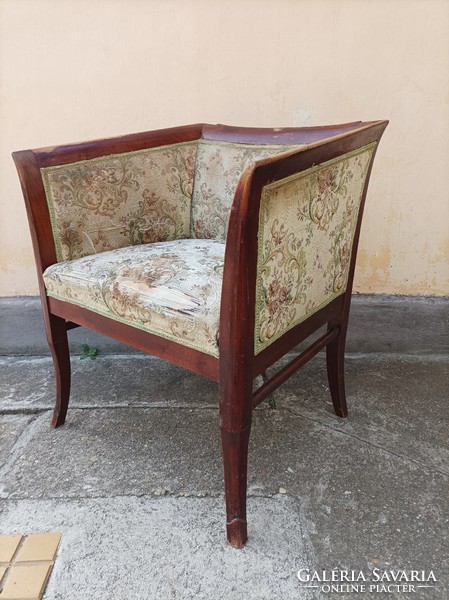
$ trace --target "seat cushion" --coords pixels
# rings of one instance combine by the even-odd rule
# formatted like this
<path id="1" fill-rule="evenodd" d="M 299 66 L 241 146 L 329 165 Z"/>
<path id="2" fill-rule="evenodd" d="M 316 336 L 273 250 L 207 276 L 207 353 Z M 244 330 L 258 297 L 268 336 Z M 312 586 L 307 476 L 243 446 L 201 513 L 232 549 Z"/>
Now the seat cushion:
<path id="1" fill-rule="evenodd" d="M 218 356 L 218 331 L 225 244 L 216 240 L 183 239 L 174 241 L 130 246 L 52 265 L 46 269 L 43 276 L 48 295 L 52 297 L 84 307 L 92 311 L 214 356 Z"/>

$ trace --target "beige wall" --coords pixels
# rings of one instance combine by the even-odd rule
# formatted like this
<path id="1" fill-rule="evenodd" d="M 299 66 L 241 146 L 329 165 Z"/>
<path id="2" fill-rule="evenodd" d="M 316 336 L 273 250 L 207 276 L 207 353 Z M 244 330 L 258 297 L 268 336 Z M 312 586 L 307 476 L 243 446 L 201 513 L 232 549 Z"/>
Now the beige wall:
<path id="1" fill-rule="evenodd" d="M 200 121 L 259 126 L 282 126 L 338 123 L 352 120 L 386 118 L 391 121 L 380 147 L 373 175 L 363 227 L 355 288 L 358 292 L 449 295 L 449 1 L 443 0 L 0 0 L 0 164 L 1 224 L 0 295 L 35 294 L 37 290 L 31 246 L 21 194 L 10 151 Z"/>

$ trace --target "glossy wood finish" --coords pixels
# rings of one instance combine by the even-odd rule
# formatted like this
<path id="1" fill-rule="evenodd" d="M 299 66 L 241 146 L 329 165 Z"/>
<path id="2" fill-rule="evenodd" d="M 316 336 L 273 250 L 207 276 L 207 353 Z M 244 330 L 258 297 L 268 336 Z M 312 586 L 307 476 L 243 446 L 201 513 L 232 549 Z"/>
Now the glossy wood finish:
<path id="1" fill-rule="evenodd" d="M 66 322 L 62 319 L 50 313 L 48 317 L 47 335 L 47 339 L 53 360 L 56 377 L 56 399 L 51 424 L 55 428 L 65 423 L 69 400 L 71 381 L 71 370 L 69 349 Z"/>
<path id="2" fill-rule="evenodd" d="M 232 491 L 226 487 L 227 503 L 227 533 L 230 544 L 239 548 L 247 537 L 246 524 L 246 486 L 242 485 L 240 477 L 246 475 L 247 447 L 246 440 L 250 432 L 250 407 L 259 398 L 249 391 L 253 376 L 262 372 L 271 364 L 267 357 L 278 357 L 307 337 L 327 320 L 331 331 L 338 330 L 338 336 L 327 339 L 331 348 L 327 355 L 328 370 L 335 410 L 338 416 L 346 416 L 346 403 L 344 395 L 344 372 L 342 359 L 348 320 L 356 254 L 369 172 L 359 213 L 351 260 L 347 289 L 342 296 L 283 336 L 259 357 L 254 355 L 254 342 L 258 223 L 261 194 L 264 186 L 379 140 L 388 122 L 376 122 L 365 124 L 353 124 L 337 133 L 333 127 L 330 140 L 320 138 L 323 130 L 315 132 L 318 140 L 301 149 L 293 151 L 289 156 L 274 157 L 259 161 L 253 169 L 245 171 L 239 182 L 231 212 L 226 247 L 220 319 L 220 416 L 223 441 L 223 428 L 235 435 L 240 432 L 234 443 L 240 444 L 238 460 L 223 444 L 225 481 L 234 481 Z M 299 143 L 312 133 L 299 130 L 294 134 L 295 143 Z M 282 131 L 268 131 L 269 138 L 276 132 L 276 143 L 282 143 Z M 305 362 L 299 359 L 291 364 L 290 375 Z M 272 383 L 282 383 L 286 372 L 272 378 Z M 291 143 L 292 131 L 285 133 Z M 313 356 L 313 346 L 305 356 Z M 264 139 L 267 133 L 263 131 L 258 140 Z M 270 391 L 277 387 L 271 384 Z M 243 137 L 247 141 L 247 131 Z"/>
<path id="3" fill-rule="evenodd" d="M 247 459 L 253 408 L 320 350 L 326 346 L 329 385 L 336 414 L 343 417 L 347 414 L 344 384 L 344 352 L 357 248 L 369 173 L 358 218 L 346 292 L 285 334 L 258 355 L 254 355 L 255 294 L 257 257 L 257 232 L 261 193 L 264 185 L 304 170 L 380 139 L 388 121 L 358 122 L 327 127 L 263 129 L 200 124 L 149 132 L 90 142 L 13 153 L 23 191 L 31 230 L 47 337 L 56 370 L 57 389 L 55 410 L 52 422 L 53 427 L 63 425 L 66 415 L 70 390 L 70 363 L 66 331 L 80 324 L 219 382 L 219 412 L 224 471 L 228 541 L 235 547 L 242 547 L 247 541 L 246 505 Z M 273 157 L 257 162 L 253 169 L 245 171 L 239 182 L 231 212 L 226 248 L 220 316 L 220 354 L 219 359 L 110 319 L 72 304 L 47 297 L 42 277 L 43 270 L 57 261 L 47 204 L 39 168 L 192 140 L 199 138 L 253 144 L 306 144 L 302 148 L 280 158 Z M 327 326 L 327 332 L 256 391 L 252 391 L 253 379 L 322 326 Z"/>
<path id="4" fill-rule="evenodd" d="M 184 346 L 153 334 L 110 319 L 104 316 L 75 305 L 52 298 L 47 298 L 51 313 L 63 318 L 69 323 L 68 328 L 72 328 L 74 320 L 78 325 L 86 327 L 103 335 L 107 329 L 108 336 L 130 346 L 167 360 L 177 365 L 213 380 L 218 381 L 219 377 L 218 359 L 212 356 Z"/>
<path id="5" fill-rule="evenodd" d="M 368 126 L 371 124 L 358 121 L 356 122 L 329 126 L 294 128 L 256 128 L 238 127 L 223 125 L 210 125 L 204 124 L 202 127 L 202 138 L 212 140 L 241 143 L 258 144 L 309 144 L 358 129 L 363 126 Z"/>
<path id="6" fill-rule="evenodd" d="M 264 377 L 264 384 L 253 393 L 253 408 L 257 407 L 260 403 L 278 387 L 326 346 L 328 347 L 333 343 L 335 339 L 339 337 L 340 330 L 337 325 L 336 327 L 331 328 L 314 342 L 304 351 L 296 357 L 274 375 L 270 378 Z"/>
<path id="7" fill-rule="evenodd" d="M 197 140 L 201 137 L 202 125 L 197 124 L 132 134 L 92 141 L 38 149 L 34 151 L 39 167 L 45 167 L 70 163 L 108 155 L 136 151 L 166 145 Z"/>

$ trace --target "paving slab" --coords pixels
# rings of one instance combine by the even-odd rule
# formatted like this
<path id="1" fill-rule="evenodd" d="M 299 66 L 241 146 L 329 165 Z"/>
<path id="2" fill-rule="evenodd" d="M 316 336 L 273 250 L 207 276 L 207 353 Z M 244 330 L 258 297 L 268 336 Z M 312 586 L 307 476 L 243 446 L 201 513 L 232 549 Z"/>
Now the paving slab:
<path id="1" fill-rule="evenodd" d="M 32 533 L 27 536 L 15 559 L 17 563 L 41 561 L 47 561 L 52 562 L 55 558 L 62 534 L 58 532 L 45 532 L 43 533 Z"/>
<path id="2" fill-rule="evenodd" d="M 369 355 L 348 357 L 346 361 L 346 386 L 350 415 L 348 419 L 337 419 L 334 414 L 327 385 L 324 355 L 321 354 L 290 378 L 276 393 L 279 409 L 286 409 L 327 426 L 365 440 L 373 445 L 429 466 L 449 475 L 449 448 L 447 442 L 447 432 L 449 428 L 449 411 L 447 385 L 449 378 L 449 359 L 434 357 L 425 361 L 418 357 L 396 358 Z M 73 383 L 68 419 L 70 424 L 73 409 L 130 407 L 173 408 L 189 409 L 206 408 L 218 410 L 218 391 L 216 383 L 157 359 L 145 356 L 119 356 L 102 356 L 95 361 L 73 360 Z M 0 358 L 3 375 L 0 385 L 0 412 L 24 410 L 36 411 L 52 409 L 54 399 L 54 382 L 52 359 L 29 357 Z M 18 416 L 13 421 L 27 423 L 26 417 Z M 264 403 L 258 410 L 269 410 Z"/>
<path id="3" fill-rule="evenodd" d="M 12 559 L 16 551 L 18 546 L 22 539 L 22 536 L 18 534 L 8 534 L 0 535 L 0 563 L 9 563 Z"/>
<path id="4" fill-rule="evenodd" d="M 0 357 L 0 534 L 62 531 L 63 539 L 44 599 L 48 600 L 206 598 L 280 600 L 334 597 L 299 585 L 297 569 L 434 569 L 437 587 L 404 596 L 421 600 L 442 600 L 449 597 L 449 451 L 448 356 L 449 304 L 446 299 L 354 298 L 346 364 L 349 419 L 335 417 L 327 387 L 324 356 L 320 354 L 276 391 L 278 409 L 272 412 L 265 403 L 256 410 L 250 444 L 248 509 L 250 541 L 245 549 L 237 552 L 225 543 L 222 468 L 218 429 L 217 384 L 112 341 L 84 337 L 86 329 L 70 332 L 75 352 L 79 341 L 100 347 L 101 353 L 95 362 L 72 357 L 73 389 L 67 424 L 55 431 L 48 426 L 55 394 L 52 359 L 33 355 L 48 350 L 33 324 L 27 338 L 23 324 L 39 305 L 30 299 L 27 313 L 17 313 L 17 302 L 10 303 L 9 314 L 0 300 L 0 333 L 17 330 L 16 341 L 1 336 L 0 349 L 15 355 Z M 400 598 L 401 594 L 339 594 L 338 598 Z"/>
<path id="5" fill-rule="evenodd" d="M 0 468 L 8 459 L 12 449 L 33 418 L 27 415 L 15 414 L 0 415 Z M 2 401 L 1 394 L 0 397 L 0 412 L 1 414 Z"/>
<path id="6" fill-rule="evenodd" d="M 55 565 L 45 595 L 45 600 L 118 599 L 198 599 L 225 598 L 229 600 L 256 597 L 261 600 L 285 600 L 289 598 L 313 598 L 308 590 L 301 590 L 296 572 L 314 562 L 313 551 L 301 520 L 301 507 L 296 500 L 285 498 L 270 499 L 256 498 L 251 510 L 251 540 L 243 550 L 237 551 L 228 546 L 225 540 L 223 517 L 223 499 L 165 498 L 116 498 L 64 501 L 22 501 L 9 503 L 0 527 L 12 531 L 28 529 L 39 530 L 59 529 L 64 532 Z"/>
<path id="7" fill-rule="evenodd" d="M 197 409 L 130 409 L 116 408 L 112 410 L 91 409 L 87 410 L 72 409 L 70 419 L 63 427 L 51 431 L 49 425 L 49 413 L 42 413 L 36 419 L 26 446 L 10 463 L 9 470 L 4 470 L 0 485 L 0 497 L 65 497 L 158 494 L 183 492 L 187 494 L 202 495 L 222 493 L 222 472 L 217 411 Z"/>
<path id="8" fill-rule="evenodd" d="M 89 359 L 81 360 L 77 357 L 72 357 L 72 385 L 70 406 L 81 408 L 141 406 L 218 407 L 218 384 L 210 380 L 148 355 L 139 355 L 111 355 L 101 356 L 93 361 Z M 55 379 L 52 358 L 26 356 L 14 357 L 0 357 L 0 367 L 2 374 L 0 381 L 0 411 L 36 411 L 53 407 L 55 392 Z"/>
<path id="9" fill-rule="evenodd" d="M 80 411 L 74 384 L 74 397 L 65 426 L 55 431 L 48 429 L 49 414 L 41 415 L 28 442 L 29 459 L 25 448 L 16 464 L 20 471 L 17 475 L 31 481 L 26 472 L 48 449 L 53 456 L 80 457 L 84 469 L 95 463 L 107 469 L 101 461 L 110 461 L 116 452 L 113 463 L 130 465 L 124 471 L 130 475 L 136 468 L 139 457 L 146 456 L 150 463 L 156 461 L 155 473 L 159 472 L 159 461 L 171 462 L 174 473 L 176 464 L 182 465 L 182 456 L 190 435 L 197 449 L 195 459 L 201 467 L 204 456 L 204 439 L 211 439 L 209 458 L 219 455 L 216 385 L 159 361 L 159 379 L 156 363 L 148 363 L 153 370 L 150 388 L 144 406 L 156 410 L 139 410 L 143 401 L 137 397 L 135 404 L 128 404 L 133 410 L 125 410 L 120 402 L 115 405 L 107 389 L 111 383 L 108 379 L 109 370 L 118 378 L 113 384 L 124 392 L 134 380 L 133 372 L 141 371 L 141 360 L 131 359 L 123 364 L 111 358 L 102 358 L 106 364 L 116 363 L 115 369 L 105 369 L 96 360 L 84 373 L 82 381 L 96 408 L 105 407 L 118 410 L 87 410 L 88 404 Z M 271 427 L 282 426 L 289 434 L 289 422 L 303 425 L 304 421 L 338 436 L 351 436 L 369 445 L 443 474 L 449 474 L 449 452 L 447 438 L 449 418 L 445 378 L 449 373 L 448 363 L 440 360 L 427 361 L 414 360 L 390 362 L 376 358 L 368 360 L 354 359 L 348 361 L 348 398 L 351 417 L 339 420 L 333 413 L 329 392 L 325 384 L 324 361 L 320 358 L 306 366 L 276 392 L 278 410 L 272 412 L 265 405 L 256 411 L 252 438 L 258 435 L 257 423 L 266 423 L 268 428 L 263 435 L 272 440 L 275 434 Z M 161 394 L 157 387 L 162 386 L 167 376 L 172 397 L 167 399 L 166 390 Z M 137 481 L 148 481 L 149 473 L 137 473 Z M 91 392 L 98 386 L 105 396 L 95 397 Z M 61 471 L 60 475 L 50 477 L 54 485 L 65 474 Z M 122 481 L 110 473 L 111 486 Z M 257 419 L 260 412 L 267 412 L 267 420 Z M 71 474 L 73 467 L 69 461 L 65 466 Z M 157 479 L 153 484 L 161 487 L 163 482 Z M 68 490 L 63 484 L 59 495 Z M 176 492 L 180 480 L 170 492 Z M 52 464 L 50 455 L 45 464 Z M 79 493 L 76 485 L 73 493 Z M 221 483 L 221 469 L 218 479 Z"/>
<path id="10" fill-rule="evenodd" d="M 346 388 L 349 417 L 345 419 L 335 418 L 326 379 L 326 369 L 324 356 L 320 355 L 289 379 L 277 393 L 279 409 L 288 409 L 294 413 L 319 422 L 333 429 L 358 438 L 376 447 L 449 475 L 449 444 L 448 440 L 449 422 L 449 357 L 426 359 L 417 357 L 397 358 L 367 355 L 346 357 Z"/>
<path id="11" fill-rule="evenodd" d="M 231 600 L 246 598 L 261 600 L 306 600 L 327 597 L 307 588 L 298 581 L 298 569 L 346 568 L 363 569 L 368 575 L 375 566 L 381 569 L 408 568 L 434 568 L 438 588 L 413 595 L 418 600 L 442 600 L 448 592 L 447 572 L 426 547 L 412 549 L 401 532 L 395 531 L 397 547 L 390 556 L 387 538 L 382 542 L 385 531 L 390 525 L 383 524 L 369 536 L 363 536 L 362 525 L 353 520 L 352 528 L 360 534 L 354 536 L 353 554 L 358 558 L 353 563 L 338 538 L 331 554 L 320 543 L 319 519 L 308 497 L 300 499 L 278 495 L 272 498 L 252 498 L 249 508 L 249 542 L 243 550 L 235 550 L 226 544 L 223 525 L 223 498 L 124 497 L 99 499 L 9 501 L 2 517 L 0 528 L 7 531 L 57 529 L 64 532 L 54 569 L 44 596 L 45 600 L 60 600 L 90 598 L 138 600 L 157 599 L 198 599 L 224 598 Z M 367 600 L 386 596 L 366 593 L 359 596 Z M 346 600 L 350 596 L 339 594 Z"/>
<path id="12" fill-rule="evenodd" d="M 52 567 L 51 563 L 41 563 L 43 564 L 29 565 L 22 564 L 12 566 L 8 572 L 6 582 L 2 590 L 0 597 L 4 600 L 41 600 L 44 589 Z"/>
<path id="13" fill-rule="evenodd" d="M 449 477 L 432 469 L 416 464 L 411 457 L 398 456 L 355 437 L 286 411 L 266 411 L 255 413 L 249 463 L 249 507 L 259 497 L 280 497 L 279 488 L 285 488 L 287 498 L 300 500 L 304 516 L 307 520 L 310 539 L 318 555 L 329 562 L 361 568 L 368 558 L 390 565 L 438 569 L 446 551 L 449 510 Z M 3 477 L 3 498 L 77 499 L 91 497 L 144 496 L 152 494 L 154 498 L 168 499 L 166 495 L 188 497 L 222 496 L 221 464 L 216 414 L 213 410 L 146 409 L 84 410 L 74 409 L 70 424 L 56 431 L 49 431 L 44 413 L 37 419 L 33 437 Z M 277 521 L 277 510 L 273 508 L 271 519 Z M 224 520 L 223 505 L 220 519 Z"/>

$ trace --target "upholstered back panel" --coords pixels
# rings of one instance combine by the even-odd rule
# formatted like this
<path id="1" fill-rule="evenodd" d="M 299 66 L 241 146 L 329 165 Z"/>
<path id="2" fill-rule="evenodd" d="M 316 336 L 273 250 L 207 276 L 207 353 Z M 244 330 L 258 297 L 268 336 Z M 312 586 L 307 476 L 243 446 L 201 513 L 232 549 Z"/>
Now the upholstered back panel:
<path id="1" fill-rule="evenodd" d="M 195 238 L 207 238 L 221 240 L 226 239 L 231 206 L 240 177 L 246 167 L 255 161 L 298 148 L 299 146 L 273 145 L 258 145 L 204 140 L 200 140 L 198 149 L 192 203 L 191 235 Z"/>
<path id="2" fill-rule="evenodd" d="M 355 229 L 367 174 L 375 143 L 312 168 L 304 172 L 265 186 L 262 193 L 259 222 L 256 303 L 255 350 L 256 355 L 287 331 L 327 304 L 346 290 Z"/>
<path id="3" fill-rule="evenodd" d="M 49 208 L 58 261 L 64 261 L 135 244 L 171 240 L 190 237 L 191 200 L 197 147 L 197 142 L 193 141 L 93 159 L 69 164 L 41 169 Z"/>

